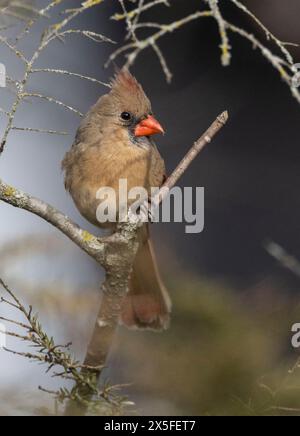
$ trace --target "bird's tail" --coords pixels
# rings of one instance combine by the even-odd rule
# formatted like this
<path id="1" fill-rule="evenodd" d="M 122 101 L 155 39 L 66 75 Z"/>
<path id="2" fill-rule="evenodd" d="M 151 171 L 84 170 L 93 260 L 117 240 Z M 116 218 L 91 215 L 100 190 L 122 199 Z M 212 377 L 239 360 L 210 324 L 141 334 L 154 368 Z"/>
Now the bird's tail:
<path id="1" fill-rule="evenodd" d="M 151 241 L 150 241 L 147 227 L 146 226 L 140 230 L 139 240 L 140 238 L 140 246 L 135 261 L 131 278 L 129 291 L 125 298 L 123 305 L 122 315 L 121 319 L 122 323 L 129 328 L 160 330 L 164 330 L 168 328 L 170 320 L 171 302 L 169 295 L 161 279 Z"/>

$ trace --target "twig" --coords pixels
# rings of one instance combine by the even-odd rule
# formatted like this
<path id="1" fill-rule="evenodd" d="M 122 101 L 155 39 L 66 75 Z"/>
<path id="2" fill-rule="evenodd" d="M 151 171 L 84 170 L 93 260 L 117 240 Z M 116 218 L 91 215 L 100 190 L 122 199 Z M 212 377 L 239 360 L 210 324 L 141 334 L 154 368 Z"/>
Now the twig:
<path id="1" fill-rule="evenodd" d="M 161 193 L 167 188 L 169 190 L 176 185 L 178 181 L 186 171 L 192 162 L 203 149 L 207 145 L 211 142 L 214 137 L 225 125 L 229 119 L 229 115 L 227 111 L 225 111 L 221 114 L 217 118 L 204 134 L 195 142 L 193 146 L 167 180 L 164 185 Z M 162 194 L 157 194 L 160 196 Z"/>
<path id="2" fill-rule="evenodd" d="M 195 20 L 201 19 L 205 17 L 212 17 L 217 23 L 221 40 L 221 62 L 224 67 L 230 65 L 232 56 L 232 51 L 229 38 L 231 33 L 239 34 L 243 38 L 251 42 L 254 48 L 259 48 L 263 57 L 268 60 L 279 73 L 281 77 L 289 87 L 294 98 L 300 103 L 300 91 L 294 84 L 293 79 L 297 73 L 297 69 L 294 63 L 293 57 L 287 47 L 295 45 L 290 43 L 284 42 L 275 36 L 243 3 L 239 0 L 228 0 L 254 21 L 264 33 L 267 39 L 276 45 L 280 50 L 281 57 L 275 53 L 262 42 L 259 37 L 238 26 L 233 23 L 229 23 L 223 16 L 220 0 L 202 0 L 208 5 L 208 10 L 204 11 L 197 11 L 181 19 L 168 24 L 162 24 L 154 22 L 143 22 L 140 17 L 148 9 L 163 3 L 169 4 L 163 1 L 153 1 L 139 6 L 131 11 L 126 11 L 124 0 L 122 0 L 123 13 L 114 14 L 111 18 L 117 21 L 126 21 L 127 27 L 130 31 L 131 41 L 128 41 L 112 53 L 106 64 L 106 67 L 119 56 L 124 55 L 126 59 L 125 66 L 129 67 L 133 65 L 141 53 L 148 48 L 152 48 L 155 52 L 159 60 L 167 81 L 171 81 L 172 75 L 164 55 L 158 45 L 159 40 L 171 32 L 176 31 Z M 141 38 L 139 38 L 139 31 L 152 29 L 151 34 L 145 37 L 143 32 Z"/>
<path id="3" fill-rule="evenodd" d="M 280 49 L 286 58 L 288 62 L 292 65 L 294 64 L 294 61 L 292 56 L 290 52 L 286 49 L 285 45 L 288 45 L 278 39 L 261 21 L 244 5 L 238 0 L 231 0 L 232 4 L 233 3 L 240 9 L 248 15 L 249 15 L 254 22 L 263 30 L 266 35 L 267 39 L 272 39 L 275 43 Z"/>
<path id="4" fill-rule="evenodd" d="M 157 41 L 167 34 L 172 33 L 187 24 L 191 22 L 200 18 L 207 17 L 212 17 L 213 13 L 210 11 L 204 11 L 202 12 L 198 11 L 170 24 L 165 24 L 160 26 L 160 30 L 149 37 L 143 40 L 138 40 L 127 44 L 113 52 L 106 63 L 106 67 L 112 62 L 120 55 L 130 50 L 132 51 L 127 55 L 127 61 L 126 65 L 127 67 L 131 66 L 142 51 L 149 47 L 153 46 L 153 43 L 157 43 Z"/>
<path id="5" fill-rule="evenodd" d="M 221 62 L 223 66 L 229 66 L 231 61 L 231 48 L 224 19 L 223 18 L 222 14 L 219 7 L 219 0 L 206 0 L 209 5 L 209 6 L 218 25 L 221 39 L 221 43 L 220 47 L 222 52 L 221 58 Z"/>
<path id="6" fill-rule="evenodd" d="M 97 33 L 88 30 L 74 29 L 63 30 L 64 28 L 83 12 L 101 2 L 101 0 L 94 0 L 92 1 L 85 1 L 80 8 L 69 12 L 67 16 L 63 21 L 52 26 L 48 30 L 44 32 L 40 42 L 30 59 L 26 58 L 21 50 L 16 47 L 18 43 L 30 30 L 36 21 L 36 19 L 31 19 L 26 25 L 21 34 L 17 37 L 14 45 L 6 38 L 0 35 L 0 43 L 4 44 L 13 54 L 23 61 L 25 67 L 24 76 L 18 83 L 15 100 L 10 111 L 6 111 L 2 110 L 1 112 L 7 115 L 8 119 L 0 144 L 0 156 L 6 145 L 9 134 L 14 128 L 14 121 L 19 107 L 26 97 L 30 96 L 35 97 L 42 98 L 59 105 L 82 117 L 81 112 L 66 104 L 54 98 L 41 95 L 37 93 L 30 93 L 26 92 L 27 84 L 32 73 L 37 71 L 33 69 L 35 64 L 43 52 L 49 45 L 53 41 L 57 38 L 61 39 L 68 35 L 77 34 L 88 38 L 96 42 L 107 42 L 114 43 L 111 39 Z M 64 0 L 54 0 L 45 7 L 37 12 L 37 17 L 45 17 L 50 10 L 59 4 Z M 63 72 L 60 74 L 67 74 L 62 70 L 56 70 Z M 86 79 L 92 80 L 90 77 Z M 83 75 L 81 78 L 85 78 Z"/>
<path id="7" fill-rule="evenodd" d="M 48 68 L 45 68 L 41 69 L 32 69 L 31 71 L 32 75 L 34 73 L 51 73 L 60 75 L 64 75 L 78 78 L 86 80 L 110 88 L 111 86 L 110 84 L 100 81 L 94 78 L 77 73 L 72 72 L 64 70 L 54 69 Z"/>
<path id="8" fill-rule="evenodd" d="M 137 40 L 138 39 L 136 35 L 134 25 L 131 20 L 125 6 L 124 0 L 118 0 L 121 6 L 124 13 L 125 18 L 127 25 L 128 37 L 129 39 L 130 35 L 133 40 Z"/>
<path id="9" fill-rule="evenodd" d="M 62 131 L 51 130 L 35 128 L 25 127 L 12 126 L 12 130 L 19 131 L 35 133 L 49 134 L 54 135 L 60 135 L 64 136 L 68 135 L 68 132 Z"/>
<path id="10" fill-rule="evenodd" d="M 161 64 L 161 66 L 165 75 L 166 79 L 168 83 L 171 83 L 173 75 L 172 74 L 169 68 L 166 60 L 163 54 L 163 53 L 157 44 L 158 43 L 153 42 L 152 45 L 153 48 Z"/>
<path id="11" fill-rule="evenodd" d="M 267 252 L 275 259 L 285 268 L 289 270 L 293 273 L 298 277 L 300 278 L 300 262 L 295 257 L 290 255 L 287 251 L 278 244 L 272 241 L 268 241 L 264 243 L 264 246 Z"/>
<path id="12" fill-rule="evenodd" d="M 37 98 L 40 99 L 45 100 L 51 103 L 53 103 L 66 109 L 76 114 L 81 117 L 83 117 L 83 114 L 78 110 L 69 105 L 66 104 L 52 97 L 51 97 L 36 93 L 24 93 L 20 95 L 20 96 L 22 100 L 27 97 Z"/>
<path id="13" fill-rule="evenodd" d="M 300 104 L 300 94 L 298 89 L 292 86 L 293 72 L 292 67 L 279 57 L 274 55 L 270 50 L 266 47 L 252 34 L 226 21 L 226 27 L 231 31 L 238 34 L 250 42 L 251 42 L 254 48 L 258 48 L 266 59 L 268 60 L 279 73 L 284 82 L 289 86 L 293 95 Z M 285 64 L 288 70 L 290 70 L 290 74 L 284 67 Z"/>
<path id="14" fill-rule="evenodd" d="M 117 13 L 112 16 L 112 19 L 118 21 L 126 19 L 127 15 L 129 18 L 133 18 L 150 9 L 158 5 L 163 4 L 167 6 L 170 6 L 168 1 L 166 0 L 155 0 L 153 1 L 135 9 L 126 14 L 126 13 L 121 14 Z"/>

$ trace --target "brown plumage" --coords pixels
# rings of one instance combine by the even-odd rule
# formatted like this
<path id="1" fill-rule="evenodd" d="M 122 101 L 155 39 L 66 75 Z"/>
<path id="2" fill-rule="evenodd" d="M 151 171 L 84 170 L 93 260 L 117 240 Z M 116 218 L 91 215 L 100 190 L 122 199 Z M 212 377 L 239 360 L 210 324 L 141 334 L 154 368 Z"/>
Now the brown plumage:
<path id="1" fill-rule="evenodd" d="M 114 223 L 101 224 L 97 221 L 96 212 L 99 202 L 95 196 L 100 187 L 111 187 L 118 193 L 119 179 L 127 179 L 128 190 L 134 187 L 145 187 L 149 194 L 152 187 L 160 187 L 165 179 L 165 167 L 164 162 L 150 136 L 155 133 L 163 132 L 162 128 L 152 115 L 151 104 L 137 80 L 126 70 L 121 70 L 113 81 L 111 91 L 106 95 L 102 96 L 90 110 L 79 127 L 74 144 L 63 160 L 63 168 L 65 172 L 65 185 L 81 214 L 92 223 L 102 227 L 115 227 Z M 171 307 L 170 299 L 160 277 L 152 246 L 149 237 L 149 230 L 146 224 L 139 232 L 139 240 L 140 244 L 134 266 L 130 284 L 130 289 L 123 304 L 122 321 L 127 327 L 149 328 L 160 330 L 168 327 Z"/>

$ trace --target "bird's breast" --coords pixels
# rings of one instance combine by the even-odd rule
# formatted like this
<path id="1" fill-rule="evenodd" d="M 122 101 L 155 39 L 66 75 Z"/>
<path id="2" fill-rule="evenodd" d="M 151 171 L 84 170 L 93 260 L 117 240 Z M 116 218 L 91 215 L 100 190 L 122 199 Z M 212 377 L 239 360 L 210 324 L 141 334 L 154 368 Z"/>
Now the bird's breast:
<path id="1" fill-rule="evenodd" d="M 118 142 L 102 141 L 101 146 L 94 146 L 86 148 L 74 161 L 72 167 L 68 170 L 72 172 L 70 188 L 70 191 L 75 203 L 81 214 L 91 222 L 97 225 L 96 213 L 99 203 L 99 189 L 104 193 L 105 188 L 111 189 L 116 193 L 110 200 L 116 199 L 117 209 L 120 204 L 120 185 L 122 189 L 123 196 L 126 188 L 126 193 L 128 205 L 134 201 L 133 199 L 128 199 L 128 193 L 134 188 L 145 188 L 149 195 L 151 187 L 160 187 L 165 174 L 164 163 L 155 147 L 144 148 L 129 144 L 123 141 Z"/>

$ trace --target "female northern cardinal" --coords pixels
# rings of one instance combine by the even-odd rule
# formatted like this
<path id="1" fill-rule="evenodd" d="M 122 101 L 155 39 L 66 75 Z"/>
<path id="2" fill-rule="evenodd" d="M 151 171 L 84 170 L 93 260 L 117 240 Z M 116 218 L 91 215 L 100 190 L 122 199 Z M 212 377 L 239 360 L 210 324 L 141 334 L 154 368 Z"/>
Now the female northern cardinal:
<path id="1" fill-rule="evenodd" d="M 106 95 L 102 96 L 90 110 L 79 127 L 72 149 L 66 155 L 62 164 L 65 171 L 65 184 L 81 214 L 92 223 L 102 227 L 95 216 L 99 202 L 96 194 L 100 187 L 109 187 L 114 189 L 118 200 L 119 179 L 127 179 L 128 191 L 135 187 L 144 187 L 150 193 L 151 187 L 160 187 L 165 179 L 165 167 L 164 162 L 151 138 L 153 134 L 164 132 L 162 127 L 152 115 L 151 104 L 144 92 L 142 87 L 127 69 L 123 69 L 116 76 L 112 83 L 111 91 Z M 146 223 L 139 232 L 139 247 L 130 281 L 130 288 L 123 304 L 122 321 L 127 327 L 148 328 L 157 330 L 166 329 L 169 323 L 171 303 L 168 293 L 163 284 L 159 274 L 149 235 L 148 225 Z M 110 227 L 114 228 L 116 224 L 110 223 Z"/>

